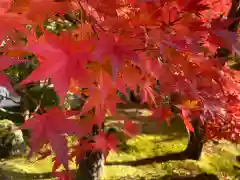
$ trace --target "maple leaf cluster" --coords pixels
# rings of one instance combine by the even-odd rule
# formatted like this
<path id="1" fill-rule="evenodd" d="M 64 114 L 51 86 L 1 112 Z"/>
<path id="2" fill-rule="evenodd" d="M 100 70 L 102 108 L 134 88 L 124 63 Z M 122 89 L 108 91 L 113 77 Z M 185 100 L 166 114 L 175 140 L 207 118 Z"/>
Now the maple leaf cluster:
<path id="1" fill-rule="evenodd" d="M 62 164 L 68 171 L 68 160 L 73 157 L 82 158 L 82 153 L 90 149 L 102 150 L 106 156 L 110 149 L 115 149 L 117 141 L 112 135 L 108 136 L 102 133 L 94 137 L 95 144 L 81 145 L 83 137 L 90 133 L 93 124 L 101 125 L 104 121 L 105 113 L 110 112 L 113 116 L 117 116 L 116 105 L 123 102 L 117 94 L 117 90 L 127 96 L 127 88 L 134 91 L 140 90 L 141 103 L 147 103 L 154 116 L 166 121 L 172 114 L 171 107 L 165 104 L 164 98 L 174 93 L 179 93 L 179 98 L 173 104 L 181 110 L 180 114 L 188 130 L 194 131 L 190 121 L 194 117 L 199 117 L 206 126 L 207 138 L 224 138 L 239 142 L 240 132 L 239 120 L 240 86 L 239 72 L 232 70 L 224 63 L 225 59 L 215 55 L 219 47 L 238 52 L 238 34 L 227 29 L 236 19 L 226 19 L 232 1 L 226 0 L 217 1 L 210 0 L 95 0 L 0 0 L 0 16 L 1 20 L 0 39 L 6 44 L 2 46 L 0 60 L 0 70 L 2 71 L 13 65 L 30 61 L 23 58 L 26 53 L 32 53 L 38 58 L 39 66 L 25 79 L 15 87 L 21 87 L 29 83 L 50 79 L 60 100 L 59 107 L 54 107 L 41 115 L 35 114 L 33 118 L 25 122 L 22 127 L 32 130 L 30 143 L 31 153 L 39 153 L 45 156 L 49 155 L 48 151 L 44 153 L 40 152 L 41 147 L 49 142 L 56 156 L 53 171 Z M 78 116 L 87 115 L 94 107 L 95 113 L 86 120 L 76 119 L 64 108 L 63 104 L 68 91 L 80 95 L 83 88 L 88 98 Z M 50 32 L 44 28 L 43 24 L 48 19 L 57 20 L 63 18 L 65 14 L 72 14 L 81 12 L 81 17 L 75 17 L 78 23 L 76 28 L 63 31 L 58 35 Z M 81 142 L 70 151 L 67 146 L 66 135 L 77 136 Z M 1 84 L 13 90 L 6 74 L 0 73 L 0 80 Z M 131 122 L 127 120 L 126 127 L 136 130 Z M 36 35 L 36 29 L 41 29 L 41 36 Z M 27 41 L 23 41 L 21 37 L 26 37 Z M 157 84 L 161 87 L 157 90 Z M 30 24 L 31 28 L 27 28 Z"/>

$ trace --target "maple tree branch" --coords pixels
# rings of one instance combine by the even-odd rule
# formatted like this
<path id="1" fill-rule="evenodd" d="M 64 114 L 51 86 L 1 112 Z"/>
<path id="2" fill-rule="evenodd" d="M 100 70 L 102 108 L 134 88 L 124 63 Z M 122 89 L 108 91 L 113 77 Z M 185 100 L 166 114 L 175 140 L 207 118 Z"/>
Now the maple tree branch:
<path id="1" fill-rule="evenodd" d="M 44 113 L 44 111 L 45 110 L 41 109 L 41 103 L 39 103 L 29 94 L 24 90 L 21 92 L 25 93 L 36 106 L 35 110 L 34 108 L 34 112 L 35 114 L 38 110 L 42 113 Z M 41 97 L 42 99 L 42 96 Z"/>
<path id="2" fill-rule="evenodd" d="M 178 18 L 173 21 L 169 22 L 169 25 L 172 26 L 183 18 L 184 17 L 180 17 Z"/>

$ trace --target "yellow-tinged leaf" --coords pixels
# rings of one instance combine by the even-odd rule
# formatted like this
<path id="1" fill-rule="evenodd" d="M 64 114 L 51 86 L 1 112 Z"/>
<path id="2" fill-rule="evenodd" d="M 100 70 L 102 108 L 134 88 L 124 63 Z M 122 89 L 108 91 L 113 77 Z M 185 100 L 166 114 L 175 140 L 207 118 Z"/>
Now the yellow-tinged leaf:
<path id="1" fill-rule="evenodd" d="M 199 103 L 199 101 L 197 100 L 186 100 L 183 104 L 186 108 L 191 109 L 199 109 L 200 108 Z"/>
<path id="2" fill-rule="evenodd" d="M 22 58 L 26 55 L 26 51 L 18 50 L 9 50 L 7 53 L 7 55 L 14 57 L 17 57 Z"/>
<path id="3" fill-rule="evenodd" d="M 108 117 L 112 116 L 112 114 L 110 110 L 108 109 L 106 109 L 106 117 Z"/>

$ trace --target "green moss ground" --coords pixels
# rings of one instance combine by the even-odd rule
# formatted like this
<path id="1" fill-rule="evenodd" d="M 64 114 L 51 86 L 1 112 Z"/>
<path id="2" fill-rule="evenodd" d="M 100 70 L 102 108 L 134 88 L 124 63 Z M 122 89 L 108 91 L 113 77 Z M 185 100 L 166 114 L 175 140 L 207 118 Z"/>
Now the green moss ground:
<path id="1" fill-rule="evenodd" d="M 225 179 L 224 178 L 233 180 L 240 176 L 240 172 L 233 168 L 233 164 L 237 165 L 234 159 L 236 155 L 240 155 L 240 148 L 233 144 L 226 142 L 220 142 L 220 144 L 216 145 L 209 143 L 205 146 L 201 160 L 197 162 L 189 160 L 181 161 L 171 161 L 164 163 L 153 164 L 144 166 L 135 167 L 119 165 L 115 166 L 106 166 L 105 169 L 104 180 L 136 179 L 142 180 L 159 179 L 166 175 L 195 175 L 203 172 L 214 173 L 221 179 Z M 163 155 L 166 153 L 180 151 L 184 149 L 186 140 L 184 139 L 173 140 L 169 141 L 157 136 L 145 135 L 128 141 L 129 148 L 125 152 L 115 153 L 111 153 L 108 158 L 108 162 L 120 162 L 139 159 L 142 158 L 157 155 Z M 18 158 L 0 162 L 0 166 L 3 174 L 8 177 L 12 177 L 12 179 L 24 180 L 45 179 L 43 180 L 51 179 L 51 159 L 48 159 L 34 163 L 31 163 L 22 158 Z"/>
<path id="2" fill-rule="evenodd" d="M 123 176 L 127 179 L 152 180 L 158 180 L 162 179 L 166 175 L 194 176 L 201 173 L 205 172 L 217 175 L 220 180 L 225 178 L 231 180 L 237 179 L 237 176 L 240 176 L 240 171 L 238 171 L 232 166 L 237 165 L 235 160 L 235 156 L 240 154 L 240 148 L 233 144 L 226 142 L 222 141 L 217 145 L 212 144 L 214 143 L 209 143 L 205 145 L 203 154 L 200 161 L 184 160 L 186 161 L 171 161 L 163 163 L 158 163 L 136 167 L 122 166 L 114 166 L 106 167 L 105 174 L 105 180 L 124 179 Z M 186 139 L 182 138 L 177 140 L 165 141 L 161 137 L 153 136 L 143 136 L 130 141 L 129 143 L 133 148 L 127 152 L 123 152 L 119 154 L 113 154 L 113 153 L 109 156 L 108 161 L 125 161 L 134 160 L 146 157 L 150 157 L 156 155 L 163 155 L 170 152 L 178 152 L 183 150 L 185 146 Z"/>
<path id="3" fill-rule="evenodd" d="M 135 167 L 121 165 L 105 166 L 105 170 L 103 180 L 155 180 L 166 179 L 166 175 L 172 176 L 179 175 L 184 176 L 186 175 L 193 176 L 204 172 L 216 174 L 220 180 L 237 180 L 240 176 L 240 170 L 235 168 L 234 165 L 240 167 L 235 160 L 235 157 L 240 155 L 240 146 L 224 141 L 220 141 L 219 144 L 209 143 L 205 144 L 201 159 L 198 161 L 187 160 L 183 161 L 172 161 L 161 163 L 153 163 L 153 164 Z M 182 124 L 178 122 L 170 127 L 163 123 L 158 130 L 157 126 L 152 124 L 148 122 L 149 123 L 143 123 L 142 130 L 146 133 L 143 135 L 127 141 L 127 146 L 118 153 L 111 153 L 106 161 L 111 162 L 121 162 L 135 160 L 143 158 L 150 157 L 157 155 L 163 155 L 167 153 L 183 151 L 186 146 L 187 141 L 185 132 Z M 47 180 L 51 179 L 51 159 L 47 159 L 34 163 L 28 162 L 22 158 L 14 158 L 16 159 L 5 160 L 0 162 L 0 174 L 4 174 L 8 179 L 19 180 Z M 144 118 L 139 121 L 144 122 Z"/>

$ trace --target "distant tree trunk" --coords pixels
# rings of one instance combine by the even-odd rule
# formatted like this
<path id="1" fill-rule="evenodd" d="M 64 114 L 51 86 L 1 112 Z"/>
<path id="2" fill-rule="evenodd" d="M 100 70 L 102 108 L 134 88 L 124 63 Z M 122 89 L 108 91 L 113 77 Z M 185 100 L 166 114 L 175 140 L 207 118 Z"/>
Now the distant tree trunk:
<path id="1" fill-rule="evenodd" d="M 204 142 L 204 130 L 203 126 L 199 120 L 195 119 L 192 122 L 192 124 L 194 128 L 194 132 L 189 132 L 189 136 L 187 148 L 185 149 L 184 153 L 188 159 L 199 160 L 201 156 L 203 148 Z"/>
<path id="2" fill-rule="evenodd" d="M 85 157 L 84 159 L 79 162 L 79 167 L 77 171 L 76 178 L 76 180 L 100 180 L 103 173 L 104 165 L 104 160 L 105 162 L 104 156 L 102 152 L 88 152 Z"/>
<path id="3" fill-rule="evenodd" d="M 126 91 L 128 94 L 128 96 L 126 98 L 129 103 L 140 104 L 141 103 L 141 99 L 138 93 L 137 92 L 139 91 L 135 92 L 132 90 L 128 88 L 127 87 Z"/>

